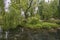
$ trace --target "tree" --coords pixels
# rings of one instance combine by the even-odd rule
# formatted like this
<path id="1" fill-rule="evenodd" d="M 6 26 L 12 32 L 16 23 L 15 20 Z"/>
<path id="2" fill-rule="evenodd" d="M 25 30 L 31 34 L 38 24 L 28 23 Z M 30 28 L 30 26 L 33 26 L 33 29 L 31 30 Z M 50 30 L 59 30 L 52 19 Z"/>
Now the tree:
<path id="1" fill-rule="evenodd" d="M 53 14 L 53 18 L 58 18 L 59 13 L 58 15 L 59 11 L 58 13 L 58 0 L 53 0 L 55 1 L 51 2 L 51 4 L 50 4 L 52 8 Z"/>
<path id="2" fill-rule="evenodd" d="M 20 13 L 20 8 L 19 10 L 20 6 L 19 8 L 20 4 L 19 6 L 18 2 L 15 3 L 16 0 L 15 0 L 9 5 L 10 7 L 9 8 L 9 12 L 5 12 L 5 15 L 3 19 L 4 21 L 3 29 L 7 30 L 11 28 L 16 28 L 19 23 Z"/>
<path id="3" fill-rule="evenodd" d="M 52 6 L 51 8 L 50 4 L 48 4 L 44 1 L 43 0 L 40 4 L 41 6 L 39 8 L 39 12 L 41 16 L 42 19 L 47 20 L 52 17 L 53 12 L 52 11 Z"/>
<path id="4" fill-rule="evenodd" d="M 4 15 L 5 13 L 4 4 L 4 0 L 0 0 L 0 14 Z"/>
<path id="5" fill-rule="evenodd" d="M 59 2 L 58 11 L 58 17 L 60 20 L 60 0 L 59 0 L 58 4 Z"/>
<path id="6" fill-rule="evenodd" d="M 44 19 L 44 17 L 42 13 L 43 9 L 42 11 L 43 7 L 44 1 L 41 1 L 39 4 L 38 9 L 39 7 L 38 11 L 41 17 L 41 19 Z"/>
<path id="7" fill-rule="evenodd" d="M 51 18 L 55 18 L 58 17 L 59 13 L 58 15 L 58 0 L 53 0 L 55 1 L 50 1 L 52 2 L 48 3 L 44 1 L 40 2 L 39 11 L 40 16 L 41 14 L 41 19 L 47 20 Z"/>
<path id="8" fill-rule="evenodd" d="M 4 19 L 5 13 L 5 9 L 4 6 L 5 8 L 4 1 L 4 0 L 0 0 L 0 24 L 2 28 L 4 25 Z"/>

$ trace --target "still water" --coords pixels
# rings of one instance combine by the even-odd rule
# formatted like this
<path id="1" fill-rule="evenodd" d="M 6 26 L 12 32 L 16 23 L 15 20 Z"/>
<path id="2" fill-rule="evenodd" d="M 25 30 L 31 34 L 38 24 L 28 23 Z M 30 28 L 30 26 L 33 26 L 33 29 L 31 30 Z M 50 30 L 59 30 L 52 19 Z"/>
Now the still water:
<path id="1" fill-rule="evenodd" d="M 8 31 L 2 31 L 0 28 L 0 40 L 60 40 L 60 29 L 52 29 L 48 30 L 44 29 L 32 29 L 23 27 L 19 27 L 15 29 L 6 30 Z"/>

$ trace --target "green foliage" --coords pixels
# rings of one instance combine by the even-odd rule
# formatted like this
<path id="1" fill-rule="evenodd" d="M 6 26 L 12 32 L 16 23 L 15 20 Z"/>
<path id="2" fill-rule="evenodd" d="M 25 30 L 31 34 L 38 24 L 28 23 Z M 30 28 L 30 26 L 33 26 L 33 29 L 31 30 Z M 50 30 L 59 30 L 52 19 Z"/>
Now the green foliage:
<path id="1" fill-rule="evenodd" d="M 40 20 L 40 16 L 39 15 L 35 15 L 37 16 L 30 17 L 27 19 L 27 23 L 34 24 L 40 23 L 39 22 Z"/>
<path id="2" fill-rule="evenodd" d="M 54 0 L 54 1 L 50 3 L 53 13 L 53 17 L 56 18 L 58 18 L 59 12 L 58 11 L 58 7 L 59 3 L 58 5 L 58 0 Z"/>
<path id="3" fill-rule="evenodd" d="M 58 18 L 59 13 L 58 10 L 58 0 L 53 0 L 55 1 L 52 1 L 49 3 L 44 2 L 44 1 L 39 4 L 40 5 L 39 8 L 39 14 L 41 15 L 41 19 L 46 20 L 47 20 L 53 17 L 56 18 Z"/>
<path id="4" fill-rule="evenodd" d="M 36 25 L 37 23 L 41 23 L 40 20 L 40 16 L 38 15 L 36 15 L 32 17 L 28 17 L 26 21 L 24 21 L 26 20 L 22 18 L 21 21 L 20 25 L 24 26 L 27 25 L 31 24 L 32 25 Z"/>
<path id="5" fill-rule="evenodd" d="M 40 22 L 38 23 L 34 24 L 36 23 L 32 24 L 27 24 L 29 23 L 24 24 L 25 27 L 33 28 L 33 29 L 37 28 L 41 28 L 44 29 L 42 28 L 46 29 L 57 28 L 59 27 L 59 25 L 55 23 L 44 22 Z"/>
<path id="6" fill-rule="evenodd" d="M 24 23 L 22 23 L 24 27 L 34 28 L 32 29 L 37 28 L 42 28 L 49 29 L 54 28 L 58 28 L 60 26 L 58 24 L 51 22 L 44 22 L 38 18 L 41 18 L 36 16 L 34 17 L 30 17 L 28 18 L 26 23 L 22 22 Z"/>
<path id="7" fill-rule="evenodd" d="M 42 24 L 42 28 L 47 28 L 48 29 L 55 28 L 59 27 L 59 25 L 55 23 L 53 23 L 43 22 Z"/>
<path id="8" fill-rule="evenodd" d="M 4 22 L 3 25 L 3 29 L 7 29 L 5 30 L 12 28 L 16 28 L 17 24 L 18 26 L 19 20 L 18 21 L 19 16 L 17 14 L 13 13 L 7 13 L 4 15 L 3 22 Z"/>
<path id="9" fill-rule="evenodd" d="M 42 18 L 42 19 L 47 20 L 52 17 L 53 12 L 51 7 L 50 4 L 44 3 L 40 4 L 42 6 L 38 7 L 41 9 L 39 11 L 41 10 L 40 14 Z M 41 7 L 42 8 L 40 8 L 40 7 Z"/>
<path id="10" fill-rule="evenodd" d="M 53 19 L 55 20 L 49 19 L 51 20 L 47 20 L 49 21 L 47 22 L 54 23 L 60 24 L 60 20 L 58 19 Z"/>
<path id="11" fill-rule="evenodd" d="M 52 1 L 53 2 L 48 3 L 43 0 L 41 0 L 40 4 L 37 0 L 28 0 L 30 1 L 26 0 L 11 0 L 11 4 L 9 8 L 9 12 L 7 12 L 9 13 L 5 12 L 4 7 L 4 3 L 3 0 L 0 1 L 0 7 L 2 11 L 0 13 L 5 15 L 1 15 L 0 18 L 1 19 L 3 20 L 3 29 L 7 30 L 11 28 L 16 28 L 18 24 L 19 25 L 24 26 L 24 27 L 37 28 L 46 28 L 50 29 L 51 28 L 55 28 L 59 27 L 60 23 L 60 20 L 59 22 L 60 18 L 59 20 L 55 19 L 56 20 L 50 20 L 50 18 L 59 18 L 60 17 L 59 15 L 59 11 L 60 9 L 58 9 L 58 5 L 59 6 L 56 0 Z M 37 8 L 38 6 L 38 10 L 39 12 L 35 14 L 34 14 L 36 6 Z M 21 15 L 21 12 L 24 11 L 24 16 Z M 28 16 L 28 11 L 30 14 L 30 16 Z M 42 22 L 46 20 L 48 22 Z M 3 4 L 1 5 L 2 2 Z M 21 11 L 21 9 L 22 9 L 22 10 Z M 26 17 L 27 17 L 27 18 L 26 19 Z M 41 20 L 42 19 L 44 20 Z M 58 24 L 59 24 L 59 25 L 58 26 Z"/>
<path id="12" fill-rule="evenodd" d="M 19 23 L 20 19 L 20 12 L 19 5 L 17 3 L 13 2 L 12 3 L 9 8 L 9 12 L 5 12 L 5 15 L 3 17 L 3 29 L 6 30 L 10 29 L 11 28 L 16 28 Z"/>
<path id="13" fill-rule="evenodd" d="M 4 11 L 5 13 L 4 4 L 4 0 L 0 0 L 0 15 L 4 15 L 5 14 Z"/>

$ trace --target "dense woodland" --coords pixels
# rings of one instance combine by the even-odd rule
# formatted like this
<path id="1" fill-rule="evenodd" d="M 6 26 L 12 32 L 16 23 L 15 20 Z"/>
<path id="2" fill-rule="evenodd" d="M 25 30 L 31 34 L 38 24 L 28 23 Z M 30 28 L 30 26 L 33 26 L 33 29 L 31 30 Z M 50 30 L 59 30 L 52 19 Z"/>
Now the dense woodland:
<path id="1" fill-rule="evenodd" d="M 60 0 L 57 0 L 45 2 L 45 0 L 11 0 L 11 2 L 8 9 L 10 10 L 6 11 L 5 12 L 5 8 L 3 7 L 5 7 L 4 0 L 0 0 L 0 23 L 1 27 L 5 30 L 11 29 L 12 28 L 13 29 L 17 27 L 19 25 L 23 27 L 36 28 L 46 28 L 47 29 L 56 28 L 60 27 Z"/>

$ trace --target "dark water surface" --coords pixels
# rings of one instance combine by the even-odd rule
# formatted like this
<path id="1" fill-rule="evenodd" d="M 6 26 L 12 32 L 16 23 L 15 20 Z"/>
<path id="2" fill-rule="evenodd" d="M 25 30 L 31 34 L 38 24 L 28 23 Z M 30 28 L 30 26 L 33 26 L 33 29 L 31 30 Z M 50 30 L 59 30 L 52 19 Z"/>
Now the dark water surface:
<path id="1" fill-rule="evenodd" d="M 15 29 L 11 29 L 7 31 L 2 32 L 0 35 L 0 40 L 60 40 L 60 29 L 52 29 L 48 30 L 44 29 L 32 29 L 23 27 L 19 27 Z M 1 35 L 2 35 L 2 36 L 1 37 Z"/>

